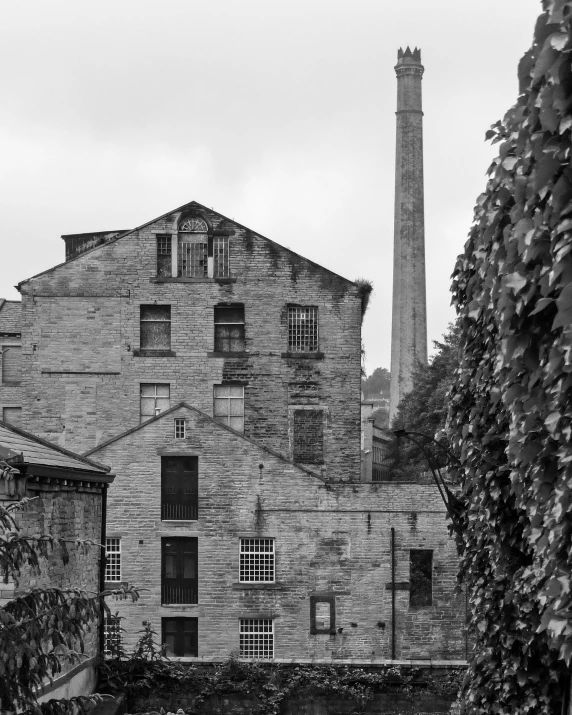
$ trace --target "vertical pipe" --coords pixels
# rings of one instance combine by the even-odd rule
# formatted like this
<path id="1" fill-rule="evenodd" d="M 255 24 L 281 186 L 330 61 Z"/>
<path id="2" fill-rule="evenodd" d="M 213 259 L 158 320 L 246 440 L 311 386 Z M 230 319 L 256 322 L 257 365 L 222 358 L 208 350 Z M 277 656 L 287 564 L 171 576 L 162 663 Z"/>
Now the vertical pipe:
<path id="1" fill-rule="evenodd" d="M 395 605 L 396 594 L 395 585 L 396 587 L 395 578 L 395 530 L 392 526 L 391 531 L 391 559 L 392 581 L 391 587 L 392 607 L 392 634 L 391 655 L 391 659 L 395 660 L 396 656 L 395 647 L 395 639 L 396 631 L 395 614 L 396 610 Z"/>
<path id="2" fill-rule="evenodd" d="M 107 493 L 108 485 L 104 483 L 102 494 L 101 521 L 101 541 L 104 549 L 100 550 L 99 587 L 99 592 L 103 591 L 105 587 L 106 548 L 106 522 L 107 500 Z M 105 643 L 104 622 L 104 614 L 103 610 L 100 610 L 99 637 L 99 650 L 101 655 L 103 652 Z"/>

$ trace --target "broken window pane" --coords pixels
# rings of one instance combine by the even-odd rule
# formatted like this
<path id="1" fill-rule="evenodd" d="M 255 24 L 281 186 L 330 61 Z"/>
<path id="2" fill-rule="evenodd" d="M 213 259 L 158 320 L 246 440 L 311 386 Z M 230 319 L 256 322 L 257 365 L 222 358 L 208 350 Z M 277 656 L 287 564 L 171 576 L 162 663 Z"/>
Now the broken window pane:
<path id="1" fill-rule="evenodd" d="M 207 257 L 208 251 L 208 227 L 205 221 L 198 217 L 189 217 L 183 221 L 179 228 L 178 239 L 178 253 L 177 257 L 179 277 L 202 278 L 207 277 L 208 263 Z"/>
<path id="2" fill-rule="evenodd" d="M 216 306 L 214 311 L 215 331 L 215 351 L 220 352 L 243 352 L 245 348 L 244 313 L 244 305 L 235 305 L 233 306 Z"/>

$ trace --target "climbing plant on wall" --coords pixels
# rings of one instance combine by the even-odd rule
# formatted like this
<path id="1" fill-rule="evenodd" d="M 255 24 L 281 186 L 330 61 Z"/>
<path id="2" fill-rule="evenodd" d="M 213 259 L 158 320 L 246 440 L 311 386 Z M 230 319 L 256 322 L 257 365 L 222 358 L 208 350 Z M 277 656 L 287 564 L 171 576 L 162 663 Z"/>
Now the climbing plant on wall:
<path id="1" fill-rule="evenodd" d="M 564 689 L 568 689 L 572 650 L 572 306 L 572 0 L 545 0 L 532 45 L 519 64 L 520 95 L 517 102 L 487 135 L 499 144 L 499 155 L 491 164 L 486 190 L 477 200 L 474 225 L 454 271 L 453 294 L 460 318 L 462 359 L 450 398 L 448 436 L 463 465 L 461 478 L 468 509 L 465 515 L 465 538 L 462 571 L 469 595 L 475 648 L 466 683 L 465 696 L 469 713 L 559 713 Z"/>

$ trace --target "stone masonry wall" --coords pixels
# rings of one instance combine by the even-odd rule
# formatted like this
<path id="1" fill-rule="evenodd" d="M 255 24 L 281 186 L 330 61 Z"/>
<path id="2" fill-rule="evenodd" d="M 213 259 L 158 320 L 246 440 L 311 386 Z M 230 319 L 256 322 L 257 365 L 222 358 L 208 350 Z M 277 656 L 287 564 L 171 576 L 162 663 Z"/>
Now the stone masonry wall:
<path id="1" fill-rule="evenodd" d="M 202 212 L 212 225 L 230 231 L 230 279 L 198 279 L 185 282 L 156 280 L 156 233 L 173 229 L 179 213 L 164 217 L 112 243 L 105 244 L 20 285 L 23 298 L 23 325 L 22 329 L 24 372 L 23 427 L 80 453 L 140 422 L 140 383 L 170 383 L 171 406 L 184 400 L 212 415 L 214 385 L 232 381 L 245 386 L 245 433 L 287 455 L 292 455 L 292 428 L 294 408 L 303 405 L 324 412 L 324 465 L 313 465 L 333 479 L 359 479 L 360 427 L 360 299 L 355 285 L 209 210 Z M 174 355 L 161 357 L 138 357 L 140 342 L 140 305 L 154 303 L 171 305 L 171 349 Z M 246 350 L 242 356 L 226 357 L 214 353 L 214 307 L 220 303 L 244 303 L 245 311 Z M 319 353 L 316 360 L 288 355 L 288 304 L 319 307 Z"/>
<path id="2" fill-rule="evenodd" d="M 391 659 L 391 527 L 396 531 L 396 620 L 396 658 L 464 659 L 464 599 L 455 595 L 456 549 L 448 534 L 443 506 L 435 487 L 391 483 L 327 484 L 184 406 L 93 452 L 93 458 L 110 465 L 117 475 L 108 495 L 108 536 L 121 537 L 122 580 L 145 588 L 136 604 L 119 603 L 110 606 L 124 617 L 125 644 L 132 647 L 145 621 L 160 634 L 162 617 L 198 617 L 199 658 L 227 657 L 239 649 L 239 618 L 274 618 L 275 627 L 275 658 L 351 659 Z M 198 537 L 199 604 L 185 606 L 161 605 L 161 537 L 184 536 Z M 199 520 L 186 522 L 160 520 L 161 455 L 199 455 Z M 256 585 L 239 583 L 239 537 L 274 537 L 276 546 L 276 583 Z M 409 606 L 409 549 L 434 549 L 433 606 L 414 609 Z M 336 634 L 310 635 L 310 595 L 335 595 Z M 173 418 L 186 418 L 187 439 L 173 438 Z"/>

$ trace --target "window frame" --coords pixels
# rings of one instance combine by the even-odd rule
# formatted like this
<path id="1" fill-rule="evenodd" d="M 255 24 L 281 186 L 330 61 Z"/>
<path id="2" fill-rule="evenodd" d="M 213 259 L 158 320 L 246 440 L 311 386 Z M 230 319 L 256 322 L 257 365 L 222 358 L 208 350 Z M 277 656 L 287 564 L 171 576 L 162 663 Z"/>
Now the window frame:
<path id="1" fill-rule="evenodd" d="M 198 537 L 179 536 L 175 537 L 161 537 L 161 605 L 189 605 L 198 604 L 198 587 L 199 583 L 198 562 Z M 194 559 L 194 577 L 184 577 L 185 566 L 184 562 L 186 554 L 190 554 Z M 175 567 L 178 575 L 167 578 L 167 557 L 174 554 Z M 190 594 L 190 598 L 185 597 Z"/>
<path id="2" fill-rule="evenodd" d="M 243 303 L 236 304 L 218 304 L 214 306 L 213 322 L 214 328 L 214 352 L 226 353 L 245 352 L 245 307 Z M 242 321 L 235 322 L 216 320 L 221 317 L 225 310 L 234 310 L 242 312 Z M 237 339 L 230 336 L 222 336 L 219 334 L 225 326 L 233 326 L 238 327 L 241 334 Z M 241 346 L 239 350 L 230 350 L 230 344 L 233 339 L 241 341 Z M 228 340 L 229 349 L 221 348 L 221 340 Z"/>
<path id="3" fill-rule="evenodd" d="M 139 348 L 141 352 L 171 351 L 172 333 L 172 309 L 171 304 L 140 304 L 140 319 Z M 167 326 L 164 344 L 153 346 L 147 343 L 147 337 L 144 330 L 144 324 L 154 324 Z M 164 314 L 168 314 L 168 319 L 144 318 L 144 311 L 147 309 L 167 309 Z"/>
<path id="4" fill-rule="evenodd" d="M 275 631 L 273 618 L 254 618 L 247 617 L 243 618 L 239 618 L 239 658 L 261 660 L 273 660 L 275 656 Z M 245 654 L 243 636 L 247 636 L 249 631 L 243 629 L 254 623 L 265 625 L 270 624 L 271 630 L 266 632 L 270 634 L 271 649 L 271 655 L 263 655 Z M 261 630 L 259 631 L 250 631 L 250 633 L 255 633 L 258 635 L 264 635 L 265 631 Z M 262 651 L 266 650 L 263 644 Z M 253 647 L 248 650 L 252 651 Z"/>
<path id="5" fill-rule="evenodd" d="M 310 635 L 323 634 L 335 634 L 336 630 L 335 605 L 335 595 L 332 594 L 310 595 Z M 317 604 L 324 603 L 329 604 L 330 610 L 330 623 L 328 628 L 319 628 L 317 625 Z"/>
<path id="6" fill-rule="evenodd" d="M 274 537 L 239 537 L 239 583 L 252 584 L 261 584 L 276 583 L 276 541 Z M 266 542 L 272 544 L 272 551 L 257 550 L 247 551 L 243 550 L 243 546 L 247 546 L 245 542 Z M 271 571 L 271 578 L 244 578 L 249 572 L 253 572 L 264 575 L 265 570 Z M 272 557 L 269 560 L 271 566 L 264 565 L 264 557 L 266 553 Z M 246 558 L 250 553 L 253 557 L 250 561 Z"/>
<path id="7" fill-rule="evenodd" d="M 139 383 L 140 403 L 140 424 L 154 418 L 170 409 L 170 383 L 157 383 L 144 382 Z M 149 399 L 153 398 L 155 406 L 153 415 L 144 415 L 142 411 L 143 404 L 142 399 Z M 163 409 L 159 409 L 157 406 L 157 400 L 159 399 L 168 400 L 168 406 Z M 166 396 L 157 394 L 157 387 L 167 387 L 169 394 Z M 154 387 L 154 395 L 143 395 L 143 387 Z"/>
<path id="8" fill-rule="evenodd" d="M 288 305 L 288 353 L 295 354 L 318 354 L 320 350 L 319 307 L 314 305 L 305 306 L 297 305 Z M 306 322 L 313 322 L 315 335 L 313 336 L 305 335 L 302 329 L 302 324 Z M 302 313 L 305 317 L 301 318 Z"/>
<path id="9" fill-rule="evenodd" d="M 111 615 L 105 616 L 103 624 L 103 631 L 104 635 L 103 644 L 103 654 L 104 658 L 118 658 L 122 648 L 122 633 L 121 622 L 122 618 L 115 614 Z"/>
<path id="10" fill-rule="evenodd" d="M 121 537 L 106 537 L 105 552 L 105 568 L 104 581 L 107 583 L 118 583 L 122 581 L 122 550 Z M 110 542 L 118 542 L 115 544 L 118 548 L 114 549 L 110 549 Z M 116 571 L 118 573 L 111 573 Z M 118 577 L 112 577 L 116 575 Z"/>
<path id="11" fill-rule="evenodd" d="M 213 419 L 218 422 L 240 433 L 244 433 L 245 419 L 245 392 L 244 385 L 240 385 L 235 383 L 224 383 L 213 385 Z M 233 388 L 242 390 L 241 397 L 229 395 L 217 396 L 217 388 Z M 222 400 L 227 400 L 228 409 L 227 414 L 217 415 L 217 400 L 220 400 L 219 405 Z M 242 401 L 242 414 L 232 414 L 231 400 Z M 238 429 L 230 424 L 232 418 L 238 419 L 239 417 L 242 421 L 242 428 Z"/>
<path id="12" fill-rule="evenodd" d="M 165 233 L 161 234 L 156 234 L 156 276 L 159 278 L 172 278 L 172 258 L 173 244 L 172 235 L 169 233 Z M 162 256 L 168 257 L 168 260 L 160 260 L 161 255 Z"/>
<path id="13" fill-rule="evenodd" d="M 166 656 L 169 657 L 182 658 L 187 657 L 198 657 L 198 618 L 196 617 L 166 616 L 161 618 L 161 644 Z M 191 650 L 195 651 L 190 654 L 178 653 L 168 656 L 166 648 L 166 639 L 167 631 L 166 626 L 167 622 L 175 622 L 178 627 L 175 632 L 176 643 L 174 650 L 175 652 L 177 649 L 177 640 L 179 647 L 183 641 L 183 647 L 178 649 L 184 651 L 184 640 L 185 632 L 179 627 L 186 622 L 190 624 L 194 624 L 194 632 L 191 633 L 192 645 Z"/>
<path id="14" fill-rule="evenodd" d="M 186 439 L 186 422 L 185 418 L 174 418 L 174 439 Z"/>
<path id="15" fill-rule="evenodd" d="M 160 515 L 162 521 L 174 521 L 181 522 L 198 520 L 199 510 L 199 495 L 198 491 L 199 469 L 199 456 L 187 455 L 161 455 L 161 482 Z M 179 470 L 167 470 L 168 460 L 189 460 L 187 466 L 194 464 L 194 468 L 183 468 Z M 189 486 L 184 482 L 189 479 Z M 175 491 L 168 492 L 169 487 Z M 167 482 L 171 482 L 171 486 L 168 486 Z"/>

